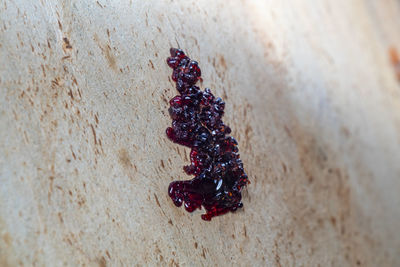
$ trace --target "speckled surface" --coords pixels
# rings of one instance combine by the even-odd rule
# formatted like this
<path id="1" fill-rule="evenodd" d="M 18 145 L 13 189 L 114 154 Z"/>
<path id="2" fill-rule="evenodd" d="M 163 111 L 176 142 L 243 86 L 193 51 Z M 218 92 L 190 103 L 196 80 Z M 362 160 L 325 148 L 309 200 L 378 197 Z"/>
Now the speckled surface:
<path id="1" fill-rule="evenodd" d="M 230 264 L 250 266 L 400 266 L 400 194 L 400 87 L 388 54 L 388 47 L 400 48 L 400 4 L 396 1 L 289 1 L 95 1 L 6 1 L 0 3 L 0 263 L 4 266 L 133 266 L 209 266 Z M 170 124 L 167 101 L 176 93 L 165 61 L 170 46 L 180 46 L 202 66 L 203 86 L 208 86 L 226 101 L 225 122 L 230 125 L 238 141 L 242 159 L 252 183 L 244 193 L 244 210 L 215 218 L 210 222 L 201 221 L 198 211 L 191 215 L 173 205 L 167 194 L 168 183 L 176 179 L 187 179 L 181 167 L 189 163 L 188 150 L 167 140 L 164 129 Z"/>

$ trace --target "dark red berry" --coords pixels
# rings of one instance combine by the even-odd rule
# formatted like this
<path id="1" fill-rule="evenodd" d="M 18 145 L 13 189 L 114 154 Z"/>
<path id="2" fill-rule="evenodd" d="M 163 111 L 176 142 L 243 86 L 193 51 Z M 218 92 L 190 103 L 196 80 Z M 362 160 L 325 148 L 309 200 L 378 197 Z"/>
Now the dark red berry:
<path id="1" fill-rule="evenodd" d="M 179 207 L 184 203 L 185 208 L 189 213 L 203 206 L 207 212 L 200 217 L 204 220 L 210 221 L 212 217 L 235 211 L 243 206 L 241 199 L 241 191 L 249 182 L 238 153 L 237 142 L 233 137 L 226 135 L 232 132 L 230 128 L 223 123 L 222 118 L 225 107 L 224 101 L 220 98 L 215 98 L 210 89 L 206 88 L 203 93 L 195 84 L 201 77 L 201 71 L 197 62 L 190 60 L 181 49 L 170 48 L 171 57 L 167 58 L 167 65 L 173 69 L 172 79 L 176 82 L 176 88 L 180 94 L 170 100 L 169 113 L 173 121 L 172 126 L 167 128 L 166 133 L 169 139 L 174 142 L 191 148 L 190 157 L 191 164 L 183 168 L 188 175 L 196 175 L 192 180 L 172 182 L 169 186 L 168 193 L 175 205 Z"/>

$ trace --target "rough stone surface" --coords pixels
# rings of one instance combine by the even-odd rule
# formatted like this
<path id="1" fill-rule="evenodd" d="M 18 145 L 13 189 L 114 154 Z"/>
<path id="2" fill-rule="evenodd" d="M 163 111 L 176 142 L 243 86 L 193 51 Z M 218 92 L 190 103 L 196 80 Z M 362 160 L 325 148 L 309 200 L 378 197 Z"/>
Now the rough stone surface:
<path id="1" fill-rule="evenodd" d="M 14 1 L 4 0 L 0 5 L 0 266 L 77 266 L 126 266 L 139 265 L 162 266 L 203 266 L 231 264 L 249 266 L 398 266 L 400 262 L 400 87 L 388 54 L 390 46 L 400 50 L 400 5 L 398 1 L 346 0 L 333 1 L 214 1 Z M 165 61 L 169 47 L 180 47 L 199 62 L 206 85 L 226 102 L 225 122 L 233 129 L 232 135 L 238 140 L 242 159 L 252 183 L 244 193 L 244 208 L 238 212 L 214 218 L 211 223 L 199 219 L 199 211 L 192 214 L 176 208 L 167 195 L 168 183 L 179 177 L 188 178 L 180 167 L 189 163 L 189 150 L 170 142 L 165 135 L 165 128 L 170 124 L 168 101 L 176 92 Z"/>

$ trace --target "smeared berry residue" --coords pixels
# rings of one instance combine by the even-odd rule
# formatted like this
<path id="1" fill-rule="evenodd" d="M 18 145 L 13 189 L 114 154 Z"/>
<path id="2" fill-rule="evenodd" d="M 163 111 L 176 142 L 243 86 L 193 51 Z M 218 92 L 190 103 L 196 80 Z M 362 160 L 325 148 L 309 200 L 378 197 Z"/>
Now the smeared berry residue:
<path id="1" fill-rule="evenodd" d="M 170 48 L 171 57 L 167 58 L 167 64 L 173 69 L 172 78 L 176 83 L 176 88 L 180 94 L 174 97 L 170 101 L 169 113 L 172 119 L 172 126 L 166 129 L 167 136 L 174 142 L 191 148 L 190 156 L 191 164 L 183 168 L 188 175 L 196 176 L 191 180 L 181 181 L 174 181 L 169 186 L 168 192 L 175 205 L 179 207 L 184 203 L 185 208 L 189 213 L 203 206 L 207 212 L 201 216 L 203 220 L 211 220 L 212 217 L 235 211 L 243 206 L 241 192 L 244 186 L 249 182 L 238 152 L 237 141 L 232 137 L 228 135 L 232 130 L 222 122 L 222 117 L 224 113 L 225 104 L 220 97 L 216 98 L 207 87 L 203 92 L 195 85 L 202 75 L 197 62 L 192 60 L 180 49 Z"/>

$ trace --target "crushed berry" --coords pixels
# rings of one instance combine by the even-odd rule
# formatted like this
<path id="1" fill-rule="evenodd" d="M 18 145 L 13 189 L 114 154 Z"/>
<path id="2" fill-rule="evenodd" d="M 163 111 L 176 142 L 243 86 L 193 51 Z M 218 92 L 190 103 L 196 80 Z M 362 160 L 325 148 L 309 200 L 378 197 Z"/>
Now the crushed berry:
<path id="1" fill-rule="evenodd" d="M 235 211 L 243 206 L 241 191 L 249 182 L 248 177 L 244 171 L 242 162 L 238 152 L 237 141 L 232 137 L 228 135 L 232 130 L 222 122 L 222 117 L 224 113 L 225 103 L 220 97 L 216 98 L 208 87 L 203 91 L 195 85 L 202 75 L 197 62 L 192 60 L 180 49 L 170 48 L 171 57 L 167 59 L 167 65 L 173 69 L 172 78 L 176 83 L 176 89 L 181 94 L 174 97 L 170 100 L 169 113 L 172 119 L 172 127 L 167 127 L 166 132 L 168 138 L 174 142 L 191 148 L 190 157 L 191 164 L 183 168 L 187 174 L 196 176 L 191 180 L 181 181 L 174 181 L 169 186 L 168 192 L 175 205 L 179 207 L 183 204 L 187 212 L 192 212 L 198 208 L 204 207 L 207 212 L 200 217 L 204 220 L 210 221 L 212 217 Z"/>

